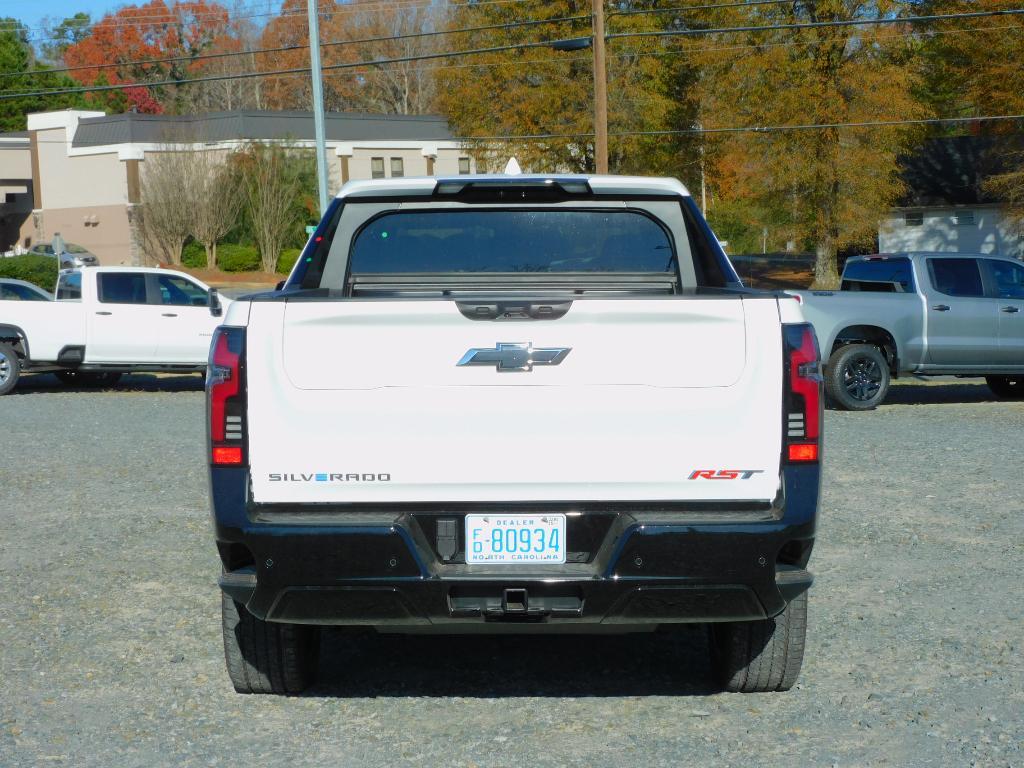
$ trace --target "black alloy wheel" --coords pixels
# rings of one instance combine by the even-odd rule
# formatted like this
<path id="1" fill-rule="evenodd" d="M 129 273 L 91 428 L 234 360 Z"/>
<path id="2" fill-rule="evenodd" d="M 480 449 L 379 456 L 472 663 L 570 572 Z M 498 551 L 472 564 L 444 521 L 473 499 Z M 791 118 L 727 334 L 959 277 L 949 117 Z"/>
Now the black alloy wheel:
<path id="1" fill-rule="evenodd" d="M 881 403 L 887 395 L 890 379 L 888 362 L 881 350 L 871 344 L 852 344 L 840 348 L 831 357 L 826 368 L 825 383 L 827 392 L 832 403 L 842 410 L 871 410 Z"/>

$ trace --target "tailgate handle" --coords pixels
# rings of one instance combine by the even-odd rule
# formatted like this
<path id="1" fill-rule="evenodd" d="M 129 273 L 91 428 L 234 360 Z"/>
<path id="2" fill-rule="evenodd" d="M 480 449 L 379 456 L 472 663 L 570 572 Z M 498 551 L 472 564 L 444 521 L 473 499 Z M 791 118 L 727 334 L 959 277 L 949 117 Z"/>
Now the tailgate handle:
<path id="1" fill-rule="evenodd" d="M 568 312 L 573 301 L 555 302 L 479 302 L 458 301 L 456 305 L 463 316 L 472 320 L 487 320 L 491 321 L 512 320 L 552 320 L 561 318 Z"/>

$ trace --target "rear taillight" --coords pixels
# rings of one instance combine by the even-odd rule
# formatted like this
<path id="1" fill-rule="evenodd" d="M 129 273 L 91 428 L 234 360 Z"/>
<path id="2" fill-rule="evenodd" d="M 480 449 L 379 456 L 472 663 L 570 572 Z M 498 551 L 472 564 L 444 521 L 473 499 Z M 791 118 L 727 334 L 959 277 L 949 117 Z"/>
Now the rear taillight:
<path id="1" fill-rule="evenodd" d="M 819 460 L 822 418 L 822 381 L 819 350 L 813 327 L 806 323 L 783 325 L 784 347 L 784 389 L 785 393 L 783 429 L 785 450 L 784 459 L 790 463 L 815 462 Z"/>
<path id="2" fill-rule="evenodd" d="M 245 329 L 221 326 L 214 331 L 207 374 L 206 386 L 208 407 L 208 429 L 211 465 L 232 466 L 244 465 L 246 461 L 245 438 L 245 405 L 246 393 L 245 370 Z"/>

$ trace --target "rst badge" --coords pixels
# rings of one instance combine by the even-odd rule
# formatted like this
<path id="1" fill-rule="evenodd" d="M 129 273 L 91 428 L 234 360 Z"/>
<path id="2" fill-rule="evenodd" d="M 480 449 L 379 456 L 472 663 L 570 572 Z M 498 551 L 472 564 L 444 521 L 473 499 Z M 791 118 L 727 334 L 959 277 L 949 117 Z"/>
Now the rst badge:
<path id="1" fill-rule="evenodd" d="M 764 470 L 736 470 L 720 469 L 718 470 L 711 469 L 707 470 L 694 470 L 688 477 L 689 480 L 698 480 L 702 479 L 711 480 L 747 480 L 756 474 L 764 473 Z"/>
<path id="2" fill-rule="evenodd" d="M 572 349 L 567 347 L 551 348 L 534 348 L 531 341 L 524 343 L 499 343 L 493 348 L 475 348 L 468 350 L 458 362 L 456 366 L 494 366 L 500 372 L 531 372 L 534 366 L 559 365 Z"/>

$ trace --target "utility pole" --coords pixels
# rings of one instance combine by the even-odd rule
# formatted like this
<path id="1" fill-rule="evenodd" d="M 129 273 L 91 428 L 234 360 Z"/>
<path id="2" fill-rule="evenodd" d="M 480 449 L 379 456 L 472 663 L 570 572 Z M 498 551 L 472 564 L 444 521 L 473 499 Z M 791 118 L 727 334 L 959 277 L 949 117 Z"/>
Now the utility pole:
<path id="1" fill-rule="evenodd" d="M 310 53 L 314 119 L 319 201 L 321 216 L 325 213 L 328 205 L 328 185 L 326 155 L 325 121 L 320 46 L 318 0 L 307 0 L 309 25 Z"/>
<path id="2" fill-rule="evenodd" d="M 604 0 L 592 0 L 593 16 L 594 85 L 595 133 L 595 167 L 598 174 L 608 174 L 608 120 L 607 75 L 605 56 L 605 25 Z"/>

